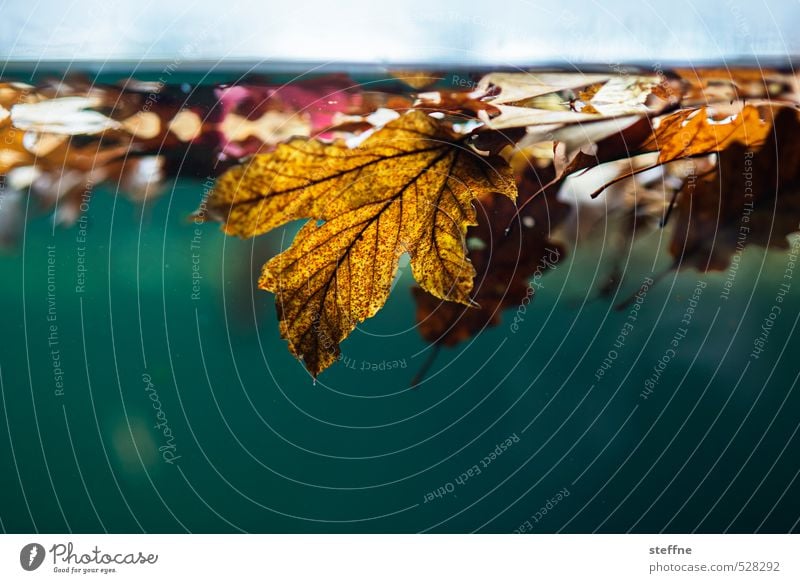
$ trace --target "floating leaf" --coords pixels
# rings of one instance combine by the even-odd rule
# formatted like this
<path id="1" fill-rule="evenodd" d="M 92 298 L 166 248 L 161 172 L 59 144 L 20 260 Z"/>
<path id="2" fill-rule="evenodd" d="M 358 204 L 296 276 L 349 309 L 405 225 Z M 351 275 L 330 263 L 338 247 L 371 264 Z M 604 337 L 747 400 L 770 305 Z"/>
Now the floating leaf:
<path id="1" fill-rule="evenodd" d="M 580 88 L 608 81 L 611 76 L 607 74 L 591 75 L 579 73 L 527 73 L 491 73 L 484 76 L 478 84 L 477 89 L 484 93 L 492 93 L 497 94 L 490 100 L 495 104 L 510 104 L 561 91 Z"/>
<path id="2" fill-rule="evenodd" d="M 718 152 L 737 142 L 749 147 L 759 146 L 769 133 L 771 126 L 768 122 L 762 119 L 757 107 L 745 106 L 739 114 L 726 120 L 717 120 L 710 116 L 706 108 L 695 110 L 684 110 L 663 118 L 650 139 L 643 144 L 641 151 L 659 151 L 659 163 L 666 163 L 676 159 Z"/>
<path id="3" fill-rule="evenodd" d="M 638 173 L 676 160 L 721 152 L 733 144 L 740 144 L 752 149 L 761 145 L 771 130 L 771 123 L 763 119 L 757 107 L 747 105 L 736 115 L 723 120 L 716 120 L 711 116 L 706 108 L 682 110 L 662 118 L 650 137 L 640 146 L 627 155 L 632 156 L 647 153 L 658 152 L 657 162 L 651 167 L 634 168 L 621 174 L 616 178 L 591 194 L 595 197 L 611 184 L 621 181 Z M 577 170 L 576 164 L 572 164 L 570 170 Z M 587 162 L 586 167 L 593 165 Z"/>
<path id="4" fill-rule="evenodd" d="M 796 102 L 797 77 L 793 74 L 765 68 L 726 68 L 678 68 L 671 71 L 679 80 L 682 86 L 680 90 L 683 96 L 683 103 L 687 106 L 698 106 L 744 100 L 768 99 L 773 102 L 778 101 Z"/>
<path id="5" fill-rule="evenodd" d="M 565 126 L 634 115 L 651 115 L 661 110 L 666 103 L 658 98 L 653 106 L 648 105 L 648 99 L 661 82 L 661 78 L 657 76 L 607 75 L 573 75 L 535 76 L 528 74 L 492 74 L 483 79 L 480 85 L 488 91 L 491 86 L 499 86 L 499 94 L 486 97 L 486 101 L 501 113 L 491 118 L 487 112 L 481 112 L 481 118 L 489 128 L 498 130 L 519 127 L 543 126 L 540 131 L 545 135 Z M 582 87 L 582 91 L 573 92 Z"/>
<path id="6" fill-rule="evenodd" d="M 748 245 L 757 244 L 766 247 L 788 248 L 787 236 L 799 230 L 800 192 L 800 144 L 795 140 L 800 131 L 800 119 L 797 112 L 786 107 L 777 112 L 769 134 L 760 149 L 755 150 L 737 142 L 720 153 L 716 170 L 709 175 L 686 181 L 677 202 L 677 218 L 670 247 L 676 267 L 692 266 L 702 271 L 723 270 L 727 268 L 733 255 Z"/>
<path id="7" fill-rule="evenodd" d="M 508 166 L 499 158 L 480 157 L 439 122 L 416 110 L 386 125 L 353 150 L 340 142 L 327 145 L 318 141 L 295 140 L 224 174 L 208 201 L 209 215 L 224 222 L 225 233 L 253 237 L 295 219 L 309 218 L 290 248 L 265 264 L 259 286 L 276 294 L 281 332 L 295 356 L 302 357 L 313 376 L 334 362 L 339 354 L 339 343 L 362 321 L 374 315 L 385 304 L 401 254 L 408 252 L 414 277 L 425 290 L 442 299 L 469 304 L 475 270 L 466 256 L 464 238 L 467 226 L 476 224 L 474 198 L 498 191 L 513 200 L 517 191 Z"/>
<path id="8" fill-rule="evenodd" d="M 411 87 L 417 90 L 421 90 L 436 84 L 444 78 L 444 74 L 439 72 L 426 71 L 400 70 L 389 70 L 391 76 Z"/>

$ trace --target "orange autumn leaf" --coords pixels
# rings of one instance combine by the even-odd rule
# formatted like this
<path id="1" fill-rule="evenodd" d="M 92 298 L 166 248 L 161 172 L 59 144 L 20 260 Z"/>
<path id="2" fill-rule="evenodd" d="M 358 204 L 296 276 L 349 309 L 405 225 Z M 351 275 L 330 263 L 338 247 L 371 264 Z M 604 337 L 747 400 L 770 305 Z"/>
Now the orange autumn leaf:
<path id="1" fill-rule="evenodd" d="M 736 115 L 723 120 L 717 120 L 710 116 L 707 108 L 682 110 L 662 118 L 651 134 L 630 156 L 658 152 L 657 162 L 650 166 L 625 171 L 590 195 L 594 198 L 611 185 L 646 170 L 681 159 L 722 152 L 736 143 L 747 148 L 754 148 L 763 144 L 772 129 L 771 119 L 763 119 L 758 107 L 747 105 Z M 578 161 L 586 168 L 594 165 L 590 157 L 586 156 Z M 574 163 L 570 165 L 569 172 L 581 169 Z M 767 109 L 768 118 L 775 114 L 772 110 Z"/>
<path id="2" fill-rule="evenodd" d="M 420 111 L 413 111 L 386 125 L 354 149 L 341 142 L 326 144 L 316 140 L 294 140 L 223 174 L 207 203 L 209 215 L 223 222 L 225 232 L 251 238 L 295 219 L 310 218 L 289 248 L 265 264 L 258 286 L 276 294 L 281 333 L 293 354 L 303 359 L 308 370 L 315 376 L 339 358 L 339 343 L 361 322 L 375 314 L 386 302 L 401 254 L 410 254 L 412 271 L 420 287 L 439 298 L 469 305 L 475 270 L 466 255 L 464 236 L 469 225 L 476 225 L 475 198 L 497 192 L 514 200 L 517 191 L 510 169 L 501 159 L 484 157 L 471 150 L 445 126 Z"/>
<path id="3" fill-rule="evenodd" d="M 663 118 L 650 139 L 643 144 L 643 151 L 659 151 L 658 161 L 662 164 L 681 158 L 720 152 L 734 143 L 740 143 L 748 147 L 754 147 L 763 143 L 771 128 L 771 124 L 761 118 L 758 108 L 746 105 L 739 114 L 729 120 L 714 120 L 708 114 L 706 107 L 695 110 L 684 110 Z"/>
<path id="4" fill-rule="evenodd" d="M 760 148 L 749 148 L 741 144 L 736 144 L 720 153 L 718 162 L 713 172 L 696 180 L 686 180 L 677 203 L 677 217 L 670 248 L 675 268 L 692 266 L 701 271 L 721 271 L 727 269 L 733 256 L 750 244 L 785 249 L 789 246 L 787 236 L 799 230 L 798 219 L 800 208 L 800 146 L 795 138 L 800 131 L 800 116 L 793 109 L 783 108 L 776 113 L 768 135 Z"/>

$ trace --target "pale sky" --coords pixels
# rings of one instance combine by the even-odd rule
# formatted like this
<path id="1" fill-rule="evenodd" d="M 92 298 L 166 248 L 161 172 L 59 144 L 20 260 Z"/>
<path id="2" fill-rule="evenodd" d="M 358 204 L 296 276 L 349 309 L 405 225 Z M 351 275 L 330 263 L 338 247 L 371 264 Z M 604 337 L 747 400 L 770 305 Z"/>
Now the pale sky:
<path id="1" fill-rule="evenodd" d="M 657 61 L 717 61 L 737 57 L 800 55 L 800 0 L 657 0 L 530 0 L 402 0 L 398 1 L 324 0 L 296 1 L 120 0 L 0 0 L 0 58 L 16 60 L 89 60 L 208 59 L 273 60 L 278 62 L 453 63 L 499 65 L 638 62 L 649 65 Z"/>

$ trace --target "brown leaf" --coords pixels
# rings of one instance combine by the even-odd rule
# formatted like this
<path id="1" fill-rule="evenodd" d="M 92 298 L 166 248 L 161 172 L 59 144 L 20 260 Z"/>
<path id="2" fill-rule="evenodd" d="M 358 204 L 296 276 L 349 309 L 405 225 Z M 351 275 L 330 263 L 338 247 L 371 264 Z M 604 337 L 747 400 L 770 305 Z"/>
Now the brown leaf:
<path id="1" fill-rule="evenodd" d="M 794 75 L 773 69 L 755 68 L 679 68 L 672 71 L 682 84 L 683 104 L 689 106 L 698 106 L 742 100 L 766 99 L 773 101 L 784 99 L 792 102 L 793 85 L 795 81 Z"/>
<path id="2" fill-rule="evenodd" d="M 556 200 L 556 190 L 551 188 L 525 206 L 510 233 L 506 235 L 505 231 L 516 212 L 516 207 L 507 199 L 496 197 L 481 197 L 478 224 L 468 230 L 468 241 L 472 243 L 468 256 L 477 270 L 474 298 L 478 306 L 470 307 L 441 300 L 419 288 L 414 288 L 413 292 L 417 305 L 417 320 L 420 333 L 429 342 L 451 346 L 472 337 L 487 327 L 499 325 L 501 312 L 507 308 L 525 306 L 533 297 L 539 284 L 539 277 L 558 263 L 565 255 L 564 247 L 550 239 L 550 234 L 566 216 L 569 206 Z M 528 168 L 519 184 L 520 202 L 526 202 L 531 195 L 552 179 L 554 170 L 551 166 L 541 169 Z M 531 277 L 536 281 L 530 284 Z"/>

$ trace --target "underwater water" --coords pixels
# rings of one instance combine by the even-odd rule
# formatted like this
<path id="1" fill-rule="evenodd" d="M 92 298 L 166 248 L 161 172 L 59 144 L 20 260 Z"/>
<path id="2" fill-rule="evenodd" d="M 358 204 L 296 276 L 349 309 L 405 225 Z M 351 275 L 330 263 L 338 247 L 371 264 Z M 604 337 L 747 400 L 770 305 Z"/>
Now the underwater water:
<path id="1" fill-rule="evenodd" d="M 256 288 L 260 266 L 292 240 L 297 223 L 251 241 L 225 236 L 216 224 L 197 224 L 190 217 L 209 190 L 203 175 L 177 173 L 161 197 L 141 203 L 118 195 L 113 185 L 97 186 L 73 226 L 55 225 L 52 213 L 39 213 L 29 198 L 22 203 L 30 220 L 0 260 L 3 324 L 0 357 L 0 492 L 0 527 L 7 532 L 589 532 L 797 532 L 800 513 L 797 327 L 800 311 L 795 268 L 797 242 L 786 251 L 749 246 L 736 258 L 736 269 L 704 274 L 690 268 L 670 272 L 666 231 L 656 229 L 623 249 L 624 284 L 604 297 L 595 293 L 619 254 L 602 222 L 592 239 L 571 241 L 566 256 L 543 277 L 529 305 L 504 311 L 499 324 L 454 347 L 441 349 L 420 385 L 411 386 L 433 349 L 416 330 L 411 269 L 403 262 L 387 305 L 342 343 L 342 360 L 313 380 L 280 337 L 273 295 Z M 620 309 L 614 309 L 643 283 L 667 270 L 665 275 Z"/>

